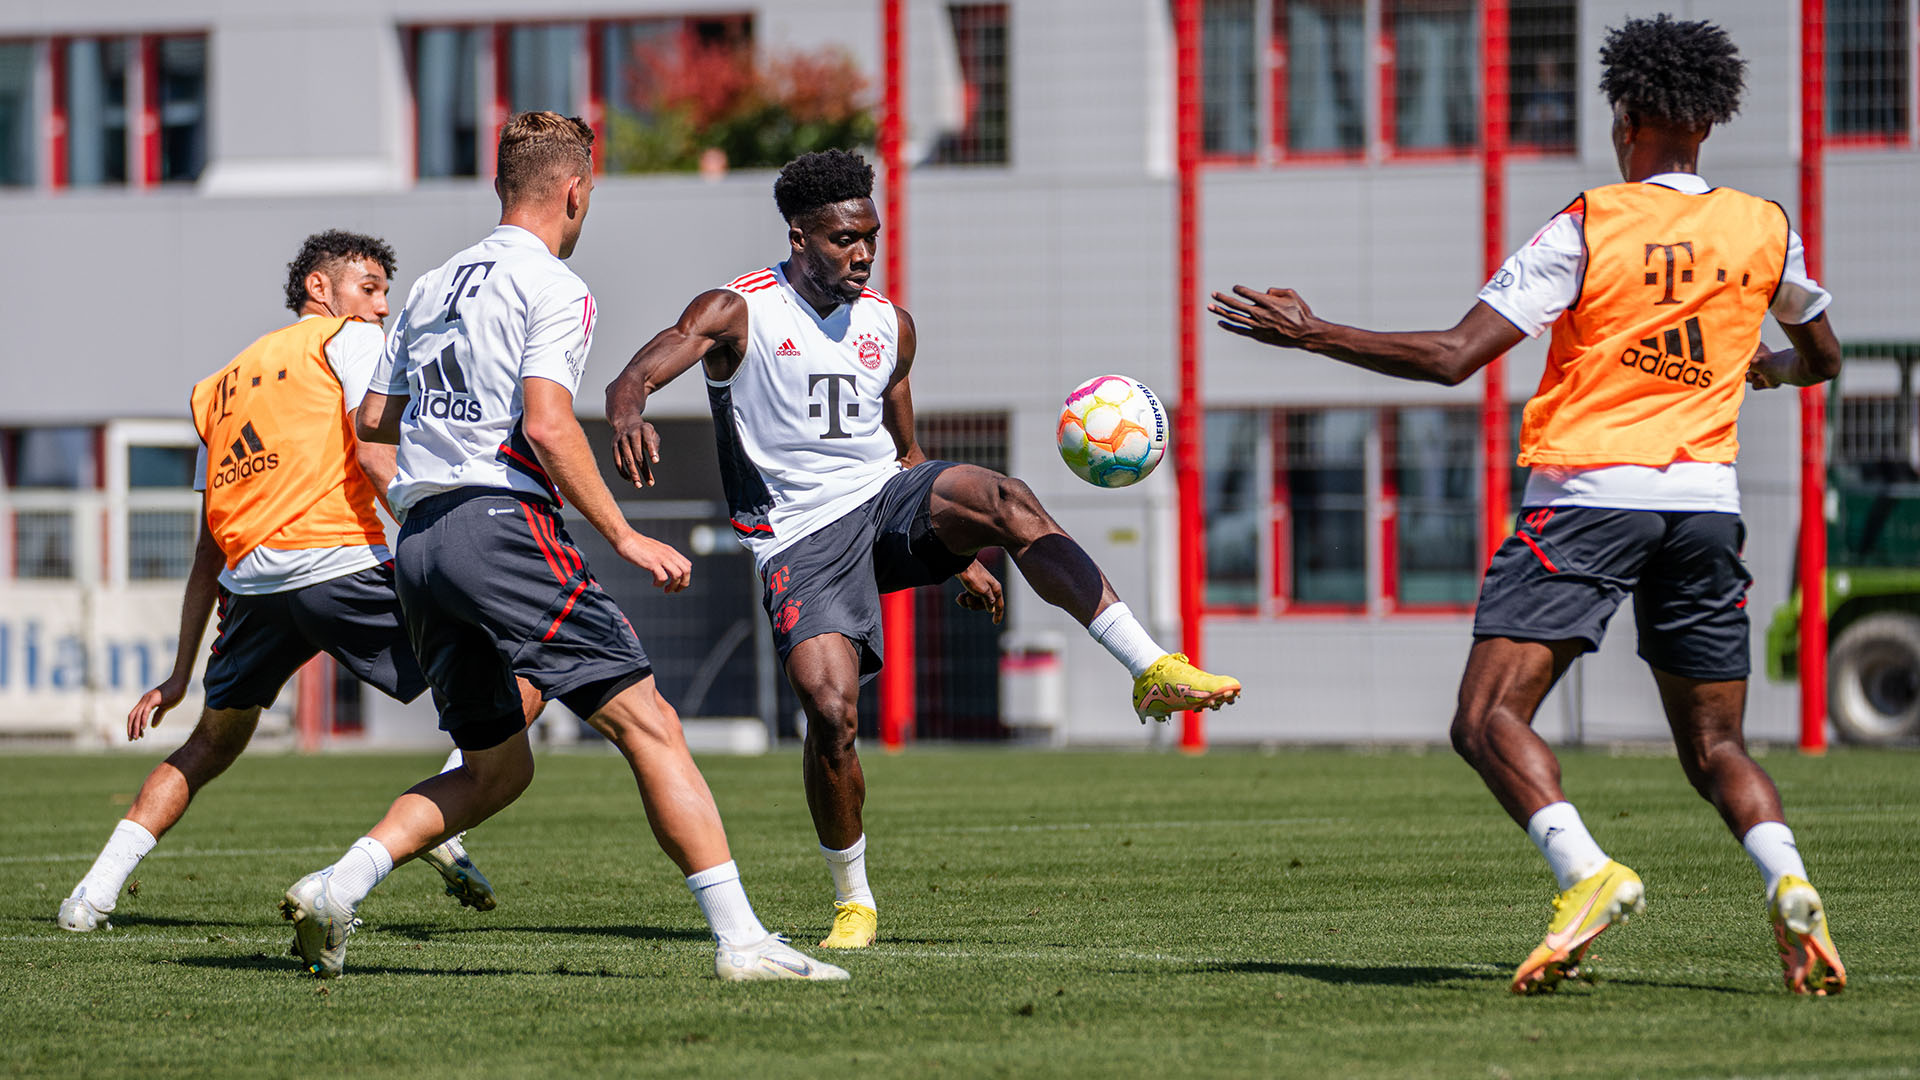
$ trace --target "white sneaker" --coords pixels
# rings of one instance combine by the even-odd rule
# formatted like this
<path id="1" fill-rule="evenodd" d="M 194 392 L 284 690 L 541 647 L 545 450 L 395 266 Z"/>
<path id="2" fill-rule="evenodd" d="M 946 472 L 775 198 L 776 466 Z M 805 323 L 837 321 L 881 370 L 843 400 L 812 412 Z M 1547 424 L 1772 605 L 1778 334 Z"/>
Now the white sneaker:
<path id="1" fill-rule="evenodd" d="M 791 947 L 786 938 L 778 934 L 770 934 L 759 942 L 740 946 L 718 945 L 715 962 L 716 976 L 727 981 L 787 980 L 832 981 L 846 981 L 850 975 L 841 968 L 811 958 Z"/>
<path id="2" fill-rule="evenodd" d="M 309 972 L 321 978 L 334 978 L 342 973 L 346 940 L 362 923 L 349 911 L 334 901 L 331 895 L 329 871 L 319 871 L 305 876 L 288 889 L 280 906 L 283 918 L 294 923 L 295 936 L 292 953 L 306 962 Z"/>
<path id="3" fill-rule="evenodd" d="M 62 929 L 74 932 L 87 932 L 97 929 L 113 929 L 107 917 L 110 912 L 100 911 L 85 899 L 85 891 L 83 886 L 75 894 L 62 901 L 58 911 L 57 922 Z"/>
<path id="4" fill-rule="evenodd" d="M 462 844 L 463 832 L 419 855 L 420 859 L 435 868 L 446 881 L 446 892 L 461 904 L 483 912 L 495 909 L 496 903 L 490 884 L 484 875 L 475 867 Z"/>

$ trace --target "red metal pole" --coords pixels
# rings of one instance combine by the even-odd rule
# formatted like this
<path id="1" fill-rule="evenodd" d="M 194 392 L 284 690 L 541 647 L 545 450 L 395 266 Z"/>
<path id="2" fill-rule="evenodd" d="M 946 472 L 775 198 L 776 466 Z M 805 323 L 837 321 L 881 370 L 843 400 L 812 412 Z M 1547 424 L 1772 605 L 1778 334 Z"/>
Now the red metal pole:
<path id="1" fill-rule="evenodd" d="M 885 238 L 882 244 L 883 277 L 893 302 L 904 305 L 907 294 L 906 243 L 907 239 L 906 196 L 907 171 L 903 164 L 905 90 L 902 75 L 905 29 L 901 0 L 882 0 L 884 114 L 879 135 L 879 149 L 882 162 Z M 914 722 L 916 687 L 914 592 L 902 591 L 882 596 L 883 646 L 886 660 L 879 689 L 880 724 L 882 745 L 889 751 L 900 751 Z"/>
<path id="2" fill-rule="evenodd" d="M 1509 26 L 1507 0 L 1483 0 L 1481 38 L 1484 97 L 1481 137 L 1483 181 L 1483 266 L 1488 278 L 1498 273 L 1506 255 L 1506 159 L 1509 131 Z M 1484 367 L 1481 423 L 1483 448 L 1483 495 L 1482 562 L 1485 566 L 1510 530 L 1509 473 L 1512 458 L 1503 356 Z"/>
<path id="3" fill-rule="evenodd" d="M 1826 605 L 1827 549 L 1825 433 L 1826 394 L 1824 385 L 1800 390 L 1801 438 L 1801 514 L 1799 540 L 1799 583 L 1801 602 L 1799 631 L 1800 749 L 1807 754 L 1822 754 L 1826 751 L 1828 623 Z M 1822 275 L 1824 179 L 1825 73 L 1824 0 L 1802 0 L 1801 66 L 1802 76 L 1799 230 L 1803 238 L 1808 274 L 1818 281 Z"/>
<path id="4" fill-rule="evenodd" d="M 1203 459 L 1203 407 L 1201 399 L 1201 356 L 1198 269 L 1200 219 L 1199 162 L 1201 147 L 1199 85 L 1200 39 L 1199 0 L 1175 0 L 1176 67 L 1177 225 L 1178 260 L 1175 307 L 1179 355 L 1179 397 L 1174 445 L 1179 519 L 1182 524 L 1179 542 L 1179 603 L 1182 649 L 1195 664 L 1202 663 L 1205 560 L 1202 497 Z M 1200 712 L 1190 711 L 1182 716 L 1179 746 L 1183 752 L 1201 753 L 1207 744 Z"/>

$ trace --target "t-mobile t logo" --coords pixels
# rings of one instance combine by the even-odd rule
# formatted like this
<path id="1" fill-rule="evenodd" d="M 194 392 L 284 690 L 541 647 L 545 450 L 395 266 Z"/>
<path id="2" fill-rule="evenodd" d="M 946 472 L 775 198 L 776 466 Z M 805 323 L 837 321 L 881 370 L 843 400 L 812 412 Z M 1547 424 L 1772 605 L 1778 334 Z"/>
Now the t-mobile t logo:
<path id="1" fill-rule="evenodd" d="M 859 403 L 855 401 L 842 402 L 843 383 L 850 395 L 856 380 L 854 375 L 833 373 L 829 374 L 808 374 L 808 392 L 811 397 L 823 381 L 826 385 L 826 401 L 824 405 L 818 401 L 810 402 L 807 415 L 812 418 L 827 417 L 829 421 L 827 431 L 819 437 L 823 439 L 851 438 L 853 434 L 842 427 L 840 422 L 843 415 L 850 418 L 859 417 Z"/>

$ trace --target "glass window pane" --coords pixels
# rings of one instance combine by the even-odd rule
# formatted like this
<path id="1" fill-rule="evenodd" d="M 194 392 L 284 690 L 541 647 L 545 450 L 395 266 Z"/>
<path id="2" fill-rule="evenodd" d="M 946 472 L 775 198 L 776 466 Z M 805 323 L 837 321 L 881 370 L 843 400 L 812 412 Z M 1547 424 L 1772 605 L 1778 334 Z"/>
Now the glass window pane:
<path id="1" fill-rule="evenodd" d="M 31 428 L 18 431 L 8 440 L 11 460 L 6 464 L 10 485 L 22 488 L 90 489 L 96 486 L 95 429 L 75 427 L 71 428 Z"/>
<path id="2" fill-rule="evenodd" d="M 1365 13 L 1363 0 L 1275 0 L 1276 32 L 1285 42 L 1287 62 L 1287 149 L 1297 152 L 1359 151 L 1363 146 L 1366 63 Z"/>
<path id="3" fill-rule="evenodd" d="M 1397 505 L 1397 533 L 1398 601 L 1405 606 L 1439 605 L 1460 606 L 1471 604 L 1477 595 L 1480 569 L 1476 537 L 1479 508 L 1475 484 L 1478 412 L 1471 408 L 1415 408 L 1395 410 L 1393 464 Z"/>
<path id="4" fill-rule="evenodd" d="M 1910 22 L 1906 15 L 1906 0 L 1827 0 L 1826 13 L 1829 132 L 1838 135 L 1873 135 L 1904 136 L 1908 128 L 1908 71 Z"/>
<path id="5" fill-rule="evenodd" d="M 128 451 L 128 482 L 130 488 L 156 488 L 189 489 L 193 486 L 196 457 L 196 448 L 173 446 L 129 446 Z"/>
<path id="6" fill-rule="evenodd" d="M 78 187 L 127 182 L 127 42 L 120 38 L 80 38 L 67 42 L 65 66 L 65 106 L 67 124 L 68 184 Z"/>
<path id="7" fill-rule="evenodd" d="M 1008 8 L 1006 4 L 950 4 L 948 12 L 965 90 L 965 118 L 963 130 L 945 135 L 935 147 L 933 162 L 945 164 L 1005 164 L 1008 160 L 1008 47 Z"/>
<path id="8" fill-rule="evenodd" d="M 36 181 L 36 112 L 34 100 L 34 48 L 30 43 L 0 43 L 0 186 L 30 186 Z"/>
<path id="9" fill-rule="evenodd" d="M 1203 0 L 1201 33 L 1202 103 L 1202 151 L 1217 154 L 1253 154 L 1258 138 L 1257 89 L 1259 45 L 1256 32 L 1256 0 Z"/>
<path id="10" fill-rule="evenodd" d="M 1510 84 L 1509 139 L 1515 146 L 1550 152 L 1572 152 L 1575 144 L 1577 57 L 1577 5 L 1569 0 L 1514 0 L 1510 12 Z"/>
<path id="11" fill-rule="evenodd" d="M 1386 16 L 1394 66 L 1393 137 L 1396 147 L 1405 150 L 1466 149 L 1478 144 L 1478 42 L 1472 0 L 1388 0 Z"/>
<path id="12" fill-rule="evenodd" d="M 414 87 L 416 100 L 417 170 L 419 177 L 477 176 L 479 31 L 462 28 L 430 28 L 416 32 L 414 56 Z"/>
<path id="13" fill-rule="evenodd" d="M 574 62 L 579 50 L 583 31 L 579 24 L 513 26 L 509 31 L 507 84 L 509 109 L 513 113 L 543 110 L 552 110 L 568 116 L 581 112 L 573 83 Z"/>
<path id="14" fill-rule="evenodd" d="M 165 181 L 191 181 L 197 179 L 205 165 L 207 128 L 206 116 L 207 96 L 206 62 L 207 42 L 204 37 L 167 37 L 157 42 L 160 138 L 160 180 Z"/>
<path id="15" fill-rule="evenodd" d="M 13 547 L 16 577 L 22 579 L 39 579 L 62 580 L 74 577 L 74 518 L 70 511 L 18 511 L 13 514 Z"/>
<path id="16" fill-rule="evenodd" d="M 198 514 L 192 511 L 131 511 L 128 515 L 128 576 L 130 580 L 161 580 L 186 578 L 190 569 L 197 540 Z"/>
<path id="17" fill-rule="evenodd" d="M 1365 446 L 1371 415 L 1368 410 L 1342 409 L 1287 414 L 1280 463 L 1290 525 L 1291 598 L 1295 603 L 1363 607 L 1366 602 L 1366 533 Z"/>
<path id="18" fill-rule="evenodd" d="M 1206 604 L 1217 606 L 1252 607 L 1258 603 L 1258 524 L 1263 502 L 1256 473 L 1256 442 L 1262 429 L 1263 414 L 1250 411 L 1209 411 L 1205 418 L 1205 476 L 1203 514 L 1206 525 Z"/>

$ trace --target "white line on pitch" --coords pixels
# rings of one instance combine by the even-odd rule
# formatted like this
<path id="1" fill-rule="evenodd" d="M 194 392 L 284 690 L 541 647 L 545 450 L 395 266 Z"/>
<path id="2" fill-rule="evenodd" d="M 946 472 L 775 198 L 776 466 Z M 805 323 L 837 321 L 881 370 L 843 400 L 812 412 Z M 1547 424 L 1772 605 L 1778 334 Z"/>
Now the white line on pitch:
<path id="1" fill-rule="evenodd" d="M 935 826 L 905 827 L 886 830 L 886 834 L 930 834 L 1077 831 L 1109 830 L 1117 832 L 1131 830 L 1246 827 L 1264 827 L 1348 824 L 1350 819 L 1315 817 L 1311 818 L 1236 819 L 1161 821 L 1097 822 L 1018 824 L 965 826 Z"/>

